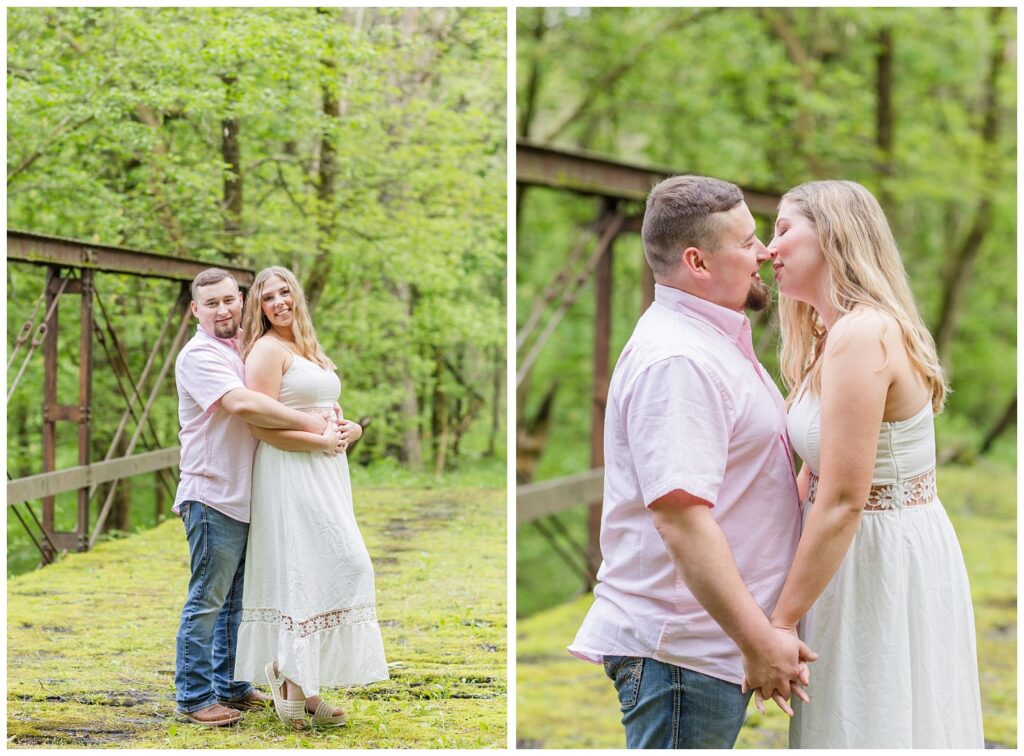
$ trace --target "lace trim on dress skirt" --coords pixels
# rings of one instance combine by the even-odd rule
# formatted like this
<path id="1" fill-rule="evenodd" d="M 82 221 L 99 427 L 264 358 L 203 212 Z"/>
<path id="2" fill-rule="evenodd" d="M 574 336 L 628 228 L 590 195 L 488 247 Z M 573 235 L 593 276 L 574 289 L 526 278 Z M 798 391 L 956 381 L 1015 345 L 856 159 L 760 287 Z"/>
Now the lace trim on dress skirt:
<path id="1" fill-rule="evenodd" d="M 258 622 L 279 625 L 283 631 L 296 633 L 301 639 L 322 631 L 345 625 L 354 625 L 377 621 L 374 603 L 359 606 L 322 613 L 306 619 L 301 620 L 282 614 L 279 610 L 268 608 L 244 608 L 242 616 L 242 622 Z"/>

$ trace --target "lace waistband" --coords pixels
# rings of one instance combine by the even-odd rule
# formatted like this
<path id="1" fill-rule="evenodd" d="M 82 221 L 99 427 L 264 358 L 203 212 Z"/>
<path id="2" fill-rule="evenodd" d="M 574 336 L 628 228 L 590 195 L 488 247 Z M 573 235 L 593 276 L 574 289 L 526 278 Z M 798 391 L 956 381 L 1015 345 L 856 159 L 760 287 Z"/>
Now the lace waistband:
<path id="1" fill-rule="evenodd" d="M 324 417 L 329 417 L 334 415 L 334 408 L 333 407 L 310 407 L 294 408 L 298 411 L 309 414 L 318 414 Z"/>
<path id="2" fill-rule="evenodd" d="M 868 511 L 876 511 L 927 504 L 934 500 L 937 496 L 935 472 L 934 468 L 921 474 L 899 482 L 872 485 L 864 509 Z M 816 497 L 819 477 L 811 472 L 807 500 L 813 504 Z"/>

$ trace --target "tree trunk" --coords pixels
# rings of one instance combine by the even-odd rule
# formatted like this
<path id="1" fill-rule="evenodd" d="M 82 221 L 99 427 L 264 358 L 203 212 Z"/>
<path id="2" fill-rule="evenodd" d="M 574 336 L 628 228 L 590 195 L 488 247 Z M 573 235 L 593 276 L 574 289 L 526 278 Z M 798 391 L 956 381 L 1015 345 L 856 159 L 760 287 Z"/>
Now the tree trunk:
<path id="1" fill-rule="evenodd" d="M 32 474 L 32 466 L 29 462 L 27 451 L 32 447 L 28 431 L 28 405 L 23 402 L 15 402 L 13 415 L 10 419 L 15 425 L 18 442 L 18 477 L 25 477 Z"/>
<path id="2" fill-rule="evenodd" d="M 400 409 L 404 423 L 402 447 L 402 460 L 414 471 L 422 471 L 423 466 L 420 430 L 420 408 L 415 383 L 410 369 L 404 369 L 402 380 L 403 395 L 400 404 Z M 395 295 L 403 305 L 404 312 L 407 322 L 411 323 L 413 315 L 412 292 L 411 286 L 405 282 L 397 282 L 395 286 Z"/>
<path id="3" fill-rule="evenodd" d="M 876 56 L 876 142 L 879 152 L 878 171 L 882 178 L 880 196 L 881 204 L 888 212 L 892 208 L 892 199 L 889 187 L 889 180 L 893 174 L 893 148 L 894 142 L 893 131 L 894 125 L 892 95 L 892 70 L 894 53 L 892 31 L 891 27 L 885 27 L 878 31 L 877 41 L 878 49 Z"/>
<path id="4" fill-rule="evenodd" d="M 116 489 L 109 513 L 103 527 L 102 532 L 120 531 L 127 532 L 131 530 L 131 479 L 122 479 L 115 482 Z M 122 436 L 117 445 L 114 457 L 119 458 L 126 454 L 128 438 Z M 105 444 L 94 444 L 93 459 L 101 459 L 106 450 L 102 448 Z M 109 493 L 109 485 L 101 489 L 103 497 L 97 500 L 102 502 Z"/>
<path id="5" fill-rule="evenodd" d="M 517 484 L 521 485 L 532 481 L 538 464 L 547 442 L 553 411 L 553 405 L 559 386 L 556 381 L 547 391 L 536 414 L 530 419 L 522 415 L 517 423 L 516 444 L 516 474 Z M 517 400 L 517 411 L 522 411 L 522 403 Z"/>
<path id="6" fill-rule="evenodd" d="M 164 190 L 165 178 L 162 167 L 157 163 L 154 167 L 149 184 L 149 191 L 155 202 L 154 213 L 167 234 L 173 251 L 178 255 L 186 256 L 190 254 L 184 233 L 173 211 L 172 206 Z M 135 113 L 141 122 L 152 129 L 156 135 L 153 153 L 159 161 L 170 151 L 162 129 L 162 118 L 147 105 L 136 105 Z"/>
<path id="7" fill-rule="evenodd" d="M 504 385 L 505 367 L 500 346 L 495 346 L 493 361 L 493 390 L 491 420 L 491 427 L 485 456 L 492 459 L 496 454 L 497 439 L 501 424 L 502 385 Z"/>
<path id="8" fill-rule="evenodd" d="M 225 165 L 225 173 L 223 182 L 224 232 L 223 254 L 231 261 L 237 261 L 241 255 L 243 192 L 243 178 L 239 137 L 240 123 L 234 112 L 234 108 L 239 98 L 236 75 L 224 75 L 220 78 L 226 87 L 226 117 L 222 119 L 222 140 L 221 145 L 222 159 Z"/>
<path id="9" fill-rule="evenodd" d="M 333 260 L 332 245 L 337 233 L 337 210 L 335 201 L 336 183 L 338 171 L 336 138 L 333 131 L 341 116 L 337 60 L 331 56 L 321 60 L 321 83 L 322 111 L 325 117 L 325 126 L 320 139 L 319 165 L 316 185 L 318 202 L 317 207 L 317 253 L 305 286 L 305 294 L 310 311 L 315 310 L 331 272 Z M 327 13 L 328 9 L 319 9 L 319 13 Z"/>
<path id="10" fill-rule="evenodd" d="M 444 365 L 443 356 L 440 350 L 435 347 L 435 365 L 432 410 L 432 434 L 434 457 L 434 468 L 435 474 L 440 474 L 445 470 L 448 436 L 448 405 L 447 396 L 443 389 Z"/>
<path id="11" fill-rule="evenodd" d="M 547 10 L 543 8 L 533 8 L 520 11 L 530 17 L 533 23 L 530 33 L 533 48 L 529 63 L 529 71 L 526 78 L 526 85 L 524 89 L 524 101 L 517 124 L 518 136 L 528 139 L 536 111 L 536 104 L 540 83 L 541 46 L 546 29 L 543 18 Z"/>
<path id="12" fill-rule="evenodd" d="M 531 32 L 534 48 L 534 52 L 530 60 L 530 68 L 525 89 L 524 104 L 517 123 L 517 135 L 525 139 L 529 138 L 536 110 L 536 101 L 540 85 L 540 60 L 537 51 L 541 44 L 546 29 L 543 20 L 545 8 L 535 8 L 532 15 L 534 23 Z M 518 231 L 522 208 L 528 187 L 517 183 L 516 188 L 515 222 Z M 527 9 L 522 9 L 520 13 L 528 13 Z"/>
<path id="13" fill-rule="evenodd" d="M 997 421 L 987 433 L 979 449 L 979 455 L 983 455 L 989 451 L 994 443 L 1005 430 L 1016 420 L 1017 408 L 1017 393 L 1015 390 L 1012 398 Z"/>
<path id="14" fill-rule="evenodd" d="M 990 8 L 992 26 L 997 28 L 983 92 L 983 123 L 981 136 L 984 152 L 985 169 L 982 195 L 971 227 L 960 246 L 952 255 L 944 276 L 944 286 L 935 333 L 936 349 L 951 374 L 951 350 L 962 299 L 970 279 L 973 267 L 992 221 L 992 186 L 996 185 L 999 171 L 997 149 L 999 103 L 997 86 L 1000 73 L 1006 58 L 1004 34 L 998 27 L 1004 8 Z"/>
<path id="15" fill-rule="evenodd" d="M 808 94 L 813 93 L 816 83 L 814 68 L 816 60 L 807 46 L 797 33 L 792 10 L 785 8 L 763 8 L 758 10 L 771 31 L 783 45 L 791 62 L 799 69 L 799 79 L 801 88 Z M 810 173 L 815 177 L 823 176 L 824 170 L 815 151 L 809 149 L 808 144 L 813 134 L 815 126 L 812 114 L 804 104 L 798 104 L 793 126 L 794 150 L 805 162 Z"/>

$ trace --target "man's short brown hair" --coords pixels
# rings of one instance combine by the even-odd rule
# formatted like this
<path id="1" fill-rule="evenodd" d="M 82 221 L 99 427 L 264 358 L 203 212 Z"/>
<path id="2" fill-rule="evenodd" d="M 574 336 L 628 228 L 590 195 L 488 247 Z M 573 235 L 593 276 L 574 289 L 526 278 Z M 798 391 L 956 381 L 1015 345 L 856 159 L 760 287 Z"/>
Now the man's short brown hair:
<path id="1" fill-rule="evenodd" d="M 648 195 L 642 230 L 642 237 L 645 256 L 655 276 L 671 273 L 680 263 L 682 250 L 692 246 L 712 253 L 717 247 L 722 229 L 719 214 L 730 211 L 744 201 L 743 194 L 737 185 L 721 180 L 704 176 L 683 175 L 668 178 L 656 185 Z"/>
<path id="2" fill-rule="evenodd" d="M 200 287 L 211 285 L 219 282 L 225 279 L 230 279 L 235 282 L 237 289 L 238 287 L 237 282 L 231 274 L 223 269 L 213 268 L 209 268 L 197 274 L 191 285 L 191 293 L 193 301 L 197 301 L 198 297 L 197 292 Z"/>

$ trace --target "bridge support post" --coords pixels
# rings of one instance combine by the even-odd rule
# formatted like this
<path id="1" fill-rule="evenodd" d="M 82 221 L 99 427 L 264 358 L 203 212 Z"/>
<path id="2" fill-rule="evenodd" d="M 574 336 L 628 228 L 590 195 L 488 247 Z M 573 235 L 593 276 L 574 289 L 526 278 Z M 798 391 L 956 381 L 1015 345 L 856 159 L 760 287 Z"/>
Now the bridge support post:
<path id="1" fill-rule="evenodd" d="M 56 471 L 57 422 L 69 422 L 77 424 L 78 465 L 89 464 L 91 435 L 90 415 L 92 394 L 93 351 L 92 347 L 93 319 L 93 270 L 82 268 L 80 278 L 72 278 L 69 271 L 63 276 L 61 266 L 47 266 L 46 297 L 47 312 L 53 305 L 53 312 L 44 337 L 43 446 L 43 472 Z M 60 303 L 54 304 L 63 286 L 63 293 L 78 293 L 81 298 L 80 316 L 78 404 L 65 405 L 58 403 L 57 369 Z M 42 527 L 47 536 L 43 544 L 43 562 L 49 563 L 53 561 L 55 549 L 82 551 L 87 547 L 89 490 L 85 487 L 78 490 L 76 525 L 74 531 L 58 531 L 56 521 L 56 496 L 43 497 Z"/>
<path id="2" fill-rule="evenodd" d="M 611 307 L 613 284 L 613 247 L 615 238 L 613 234 L 608 236 L 595 270 L 596 302 L 594 337 L 594 358 L 592 402 L 591 451 L 591 469 L 604 467 L 603 433 L 610 375 Z M 601 561 L 600 544 L 600 531 L 602 507 L 601 500 L 591 504 L 588 510 L 587 581 L 586 590 L 592 590 Z M 617 201 L 603 197 L 601 205 L 601 227 L 611 222 L 617 212 Z"/>

